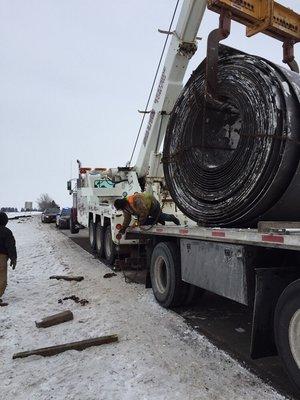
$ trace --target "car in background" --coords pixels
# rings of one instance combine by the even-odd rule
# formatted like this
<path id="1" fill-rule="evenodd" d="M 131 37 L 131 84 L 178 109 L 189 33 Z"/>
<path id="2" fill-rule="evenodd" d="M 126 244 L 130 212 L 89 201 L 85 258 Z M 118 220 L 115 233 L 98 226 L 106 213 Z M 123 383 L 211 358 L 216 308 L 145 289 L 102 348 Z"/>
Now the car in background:
<path id="1" fill-rule="evenodd" d="M 59 213 L 56 217 L 56 227 L 59 229 L 69 229 L 70 227 L 71 208 L 62 208 Z"/>
<path id="2" fill-rule="evenodd" d="M 60 210 L 59 208 L 46 208 L 41 215 L 41 222 L 44 223 L 48 223 L 55 222 L 56 220 L 56 216 L 59 214 Z"/>

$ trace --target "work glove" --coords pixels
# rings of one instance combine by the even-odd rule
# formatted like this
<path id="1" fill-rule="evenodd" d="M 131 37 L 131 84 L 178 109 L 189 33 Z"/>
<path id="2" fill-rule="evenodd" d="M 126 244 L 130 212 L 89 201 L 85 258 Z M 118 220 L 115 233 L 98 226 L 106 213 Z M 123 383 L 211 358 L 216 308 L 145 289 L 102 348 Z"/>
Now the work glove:
<path id="1" fill-rule="evenodd" d="M 12 266 L 12 268 L 14 271 L 17 263 L 17 260 L 11 260 L 10 262 L 10 266 Z"/>

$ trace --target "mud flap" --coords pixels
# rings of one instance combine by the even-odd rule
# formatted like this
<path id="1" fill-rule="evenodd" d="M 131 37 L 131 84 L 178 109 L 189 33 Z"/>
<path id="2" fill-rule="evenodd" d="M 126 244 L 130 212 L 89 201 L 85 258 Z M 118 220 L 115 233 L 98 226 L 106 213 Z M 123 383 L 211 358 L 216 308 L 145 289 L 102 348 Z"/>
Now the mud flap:
<path id="1" fill-rule="evenodd" d="M 300 277 L 300 267 L 277 267 L 275 268 L 261 268 L 255 269 L 256 278 L 255 293 L 253 316 L 250 354 L 253 359 L 277 355 L 277 351 L 274 338 L 274 312 L 279 296 L 287 285 Z"/>

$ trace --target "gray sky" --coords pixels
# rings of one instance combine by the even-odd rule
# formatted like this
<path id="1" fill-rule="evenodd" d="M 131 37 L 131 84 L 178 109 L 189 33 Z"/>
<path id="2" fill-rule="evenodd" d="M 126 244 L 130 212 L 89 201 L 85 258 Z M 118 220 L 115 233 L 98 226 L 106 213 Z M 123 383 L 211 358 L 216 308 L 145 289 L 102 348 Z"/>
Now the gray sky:
<path id="1" fill-rule="evenodd" d="M 23 207 L 25 200 L 35 201 L 41 193 L 47 192 L 62 206 L 71 205 L 71 199 L 66 190 L 66 181 L 76 174 L 76 158 L 80 159 L 85 166 L 111 167 L 124 165 L 129 159 L 140 121 L 137 109 L 143 109 L 165 37 L 157 32 L 158 28 L 167 29 L 176 0 L 117 0 L 113 1 L 91 0 L 0 0 L 0 124 L 1 172 L 0 206 L 10 206 Z M 251 53 L 261 55 L 280 64 L 282 57 L 281 43 L 262 35 L 247 40 L 244 34 L 245 27 L 234 23 L 231 35 L 224 43 Z M 204 38 L 199 44 L 199 49 L 190 64 L 187 76 L 204 58 L 207 34 L 217 26 L 218 15 L 208 11 L 198 34 Z M 299 0 L 279 1 L 300 13 Z M 296 48 L 296 55 L 300 62 L 300 44 Z"/>

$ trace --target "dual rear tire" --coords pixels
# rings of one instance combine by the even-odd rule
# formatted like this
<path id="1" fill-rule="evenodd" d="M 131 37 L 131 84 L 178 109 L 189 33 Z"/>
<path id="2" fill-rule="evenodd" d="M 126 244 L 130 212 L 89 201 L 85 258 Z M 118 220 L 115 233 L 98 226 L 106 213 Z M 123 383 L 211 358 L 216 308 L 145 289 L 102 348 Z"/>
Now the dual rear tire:
<path id="1" fill-rule="evenodd" d="M 287 286 L 280 296 L 276 306 L 274 320 L 274 328 L 275 340 L 278 352 L 286 371 L 296 390 L 300 391 L 300 279 L 293 282 Z"/>
<path id="2" fill-rule="evenodd" d="M 113 265 L 115 261 L 117 252 L 116 250 L 116 246 L 112 239 L 111 225 L 101 226 L 101 222 L 99 220 L 96 224 L 90 221 L 89 226 L 89 238 L 90 244 L 92 251 L 96 253 L 99 258 L 104 258 L 108 265 Z"/>
<path id="3" fill-rule="evenodd" d="M 96 224 L 95 241 L 95 250 L 99 258 L 103 258 L 104 256 L 104 243 L 105 229 L 101 224 L 99 220 Z"/>
<path id="4" fill-rule="evenodd" d="M 104 256 L 106 261 L 109 265 L 113 265 L 115 261 L 117 253 L 116 248 L 116 246 L 112 239 L 112 234 L 111 227 L 109 224 L 107 227 L 106 225 L 104 236 Z"/>
<path id="5" fill-rule="evenodd" d="M 89 240 L 91 249 L 94 253 L 95 250 L 96 242 L 96 224 L 91 220 L 90 219 L 89 226 Z"/>
<path id="6" fill-rule="evenodd" d="M 70 232 L 71 234 L 75 234 L 79 233 L 79 230 L 77 222 L 77 212 L 75 208 L 72 208 L 71 211 L 70 219 L 69 224 Z"/>
<path id="7" fill-rule="evenodd" d="M 181 276 L 181 268 L 180 253 L 176 243 L 170 242 L 161 242 L 155 246 L 152 254 L 150 268 L 150 275 L 153 293 L 156 299 L 161 306 L 168 308 L 190 304 L 196 301 L 203 294 L 203 290 L 195 286 L 182 281 Z"/>

